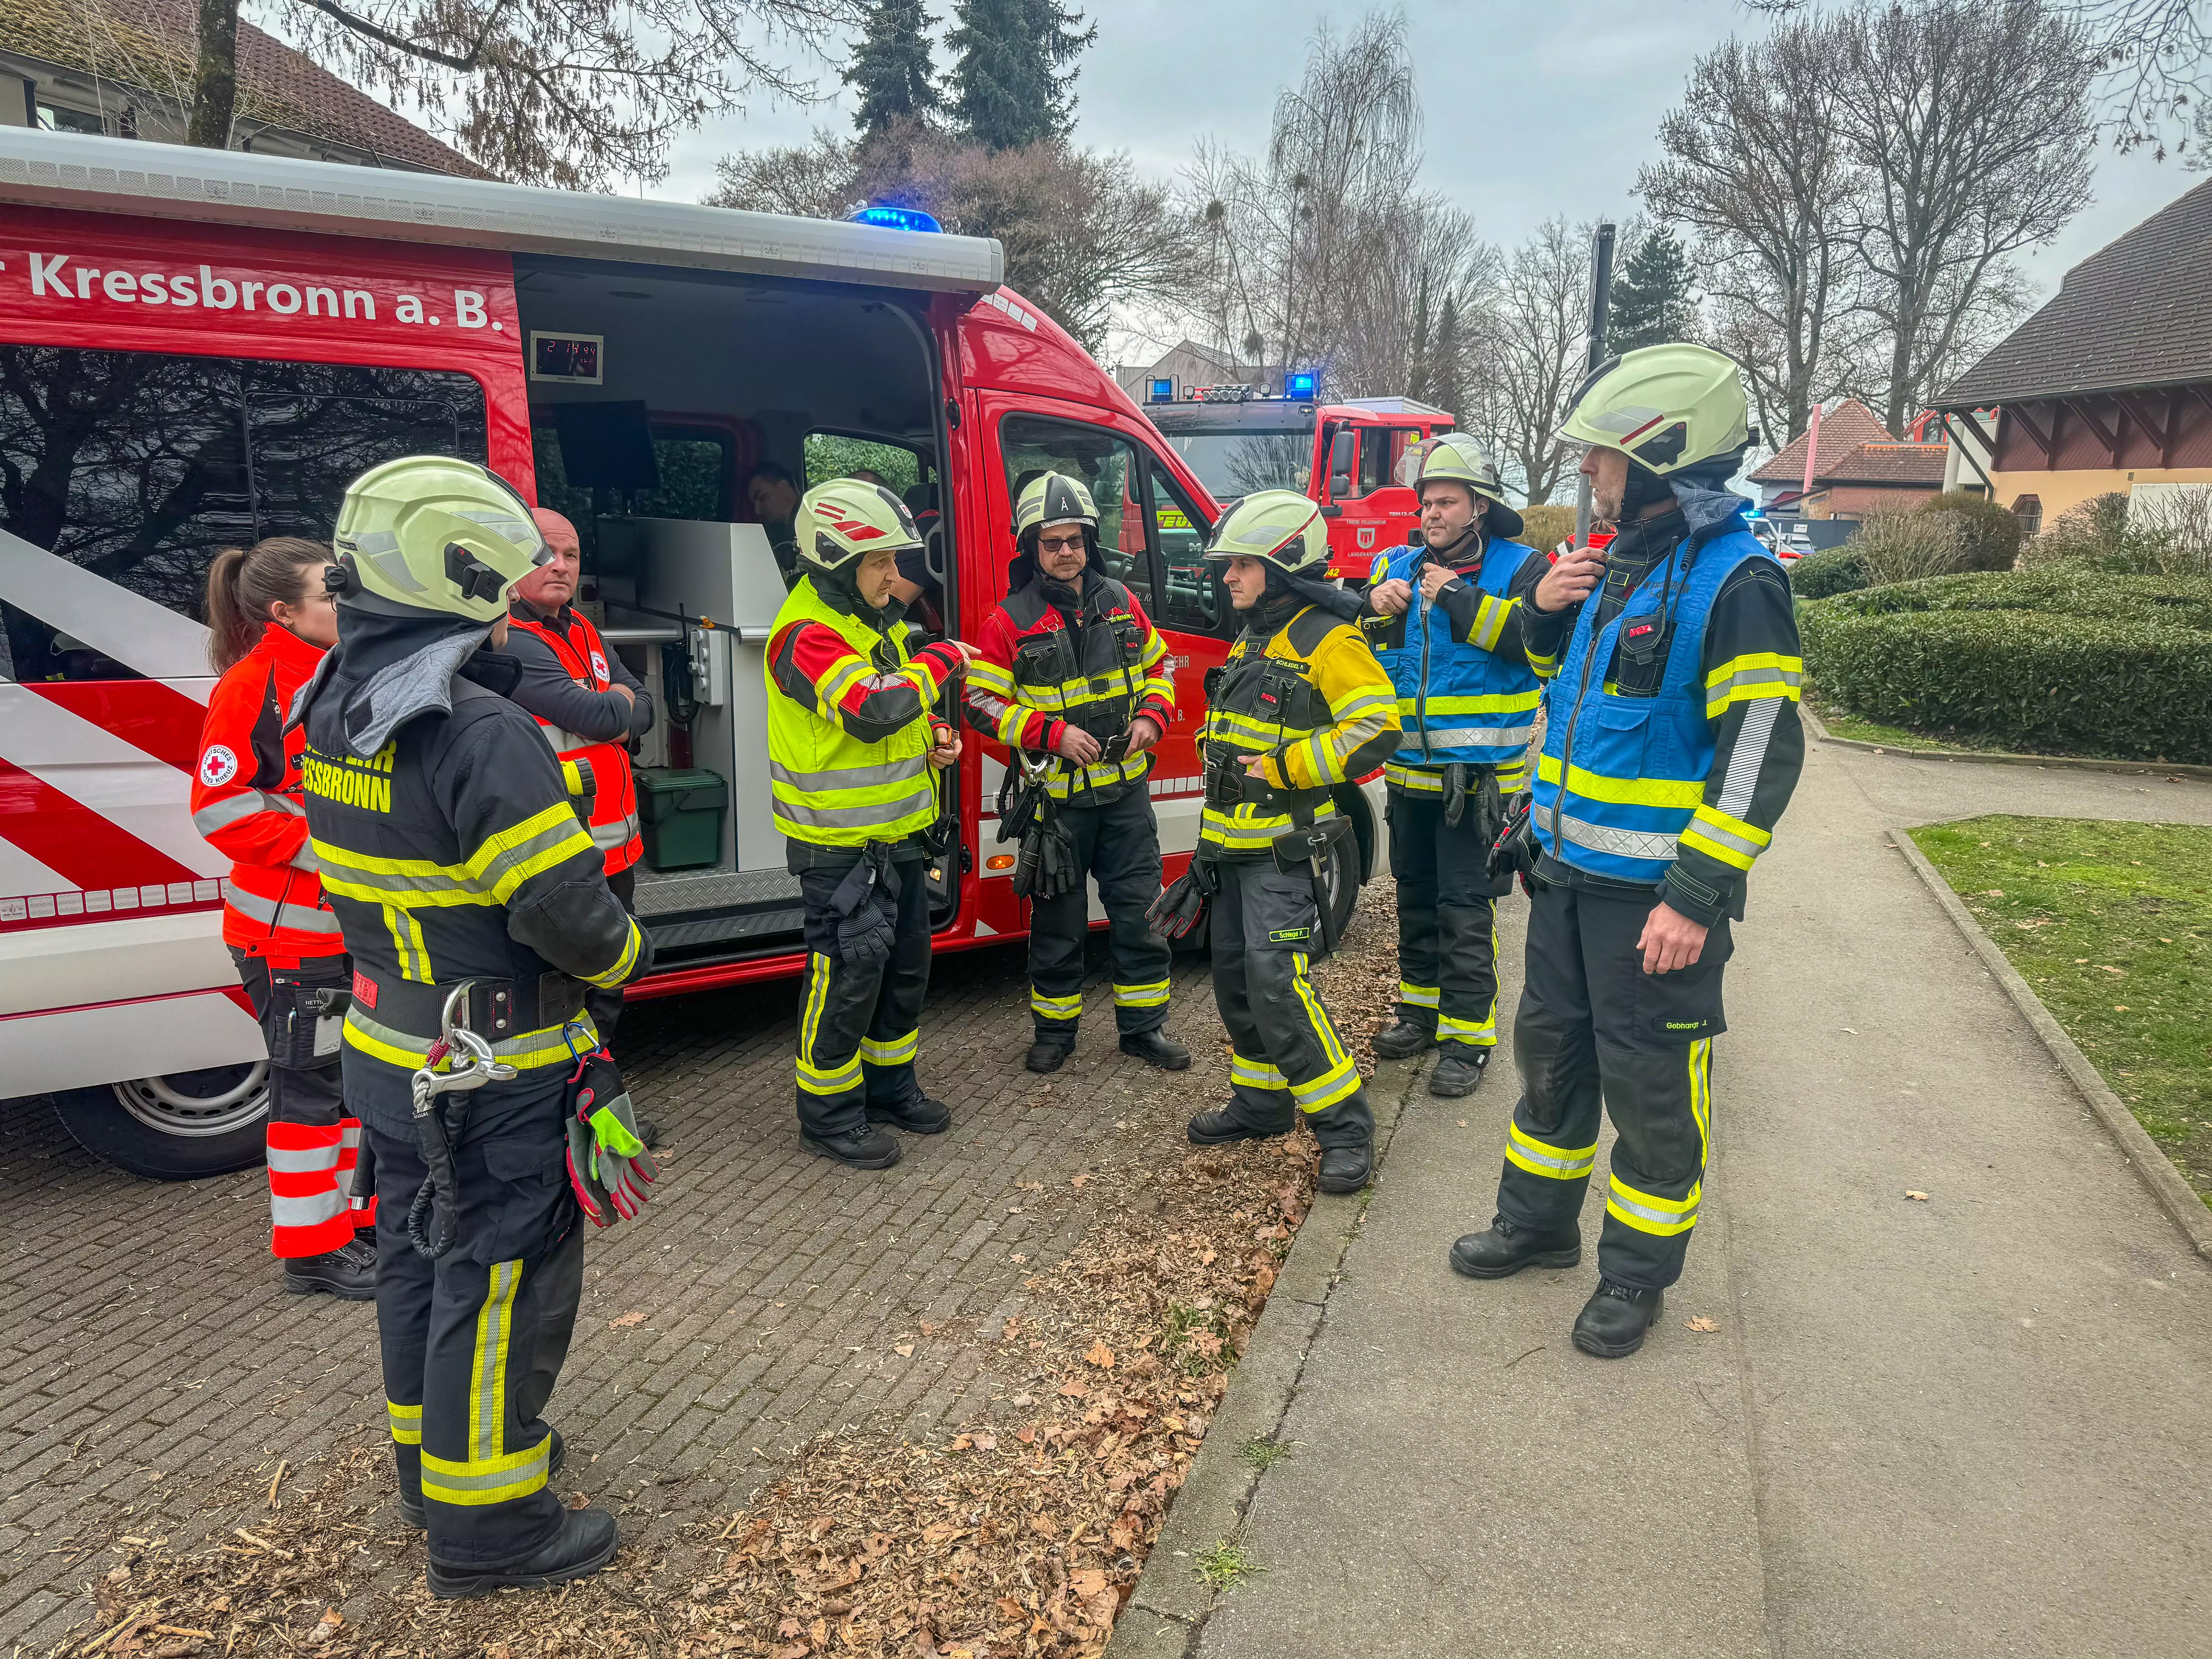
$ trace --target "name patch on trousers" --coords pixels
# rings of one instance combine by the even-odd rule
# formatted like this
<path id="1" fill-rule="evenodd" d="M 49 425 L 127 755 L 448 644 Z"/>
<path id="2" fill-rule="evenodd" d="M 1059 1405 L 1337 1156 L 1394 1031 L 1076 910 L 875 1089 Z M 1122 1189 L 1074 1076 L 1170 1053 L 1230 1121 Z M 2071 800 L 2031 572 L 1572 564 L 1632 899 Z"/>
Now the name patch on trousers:
<path id="1" fill-rule="evenodd" d="M 1268 937 L 1270 943 L 1293 943 L 1305 941 L 1310 938 L 1312 929 L 1306 927 L 1271 930 Z"/>
<path id="2" fill-rule="evenodd" d="M 1718 1029 L 1718 1022 L 1713 1018 L 1680 1019 L 1655 1017 L 1652 1022 L 1654 1029 L 1661 1035 L 1676 1038 L 1696 1038 L 1713 1032 Z"/>

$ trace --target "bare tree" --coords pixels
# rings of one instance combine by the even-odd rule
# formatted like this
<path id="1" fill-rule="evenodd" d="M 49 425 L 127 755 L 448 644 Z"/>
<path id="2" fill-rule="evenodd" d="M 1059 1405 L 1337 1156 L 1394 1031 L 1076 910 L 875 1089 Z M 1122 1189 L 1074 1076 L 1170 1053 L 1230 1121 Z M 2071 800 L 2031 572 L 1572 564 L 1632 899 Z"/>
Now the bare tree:
<path id="1" fill-rule="evenodd" d="M 706 198 L 710 204 L 821 217 L 842 217 L 855 201 L 868 200 L 925 208 L 953 233 L 995 236 L 1005 246 L 1008 282 L 1094 350 L 1102 347 L 1120 309 L 1177 302 L 1190 290 L 1192 252 L 1186 221 L 1170 208 L 1167 186 L 1141 179 L 1126 155 L 1087 152 L 1057 138 L 996 151 L 906 122 L 864 143 L 818 131 L 811 144 L 726 156 L 718 165 L 718 185 Z"/>
<path id="2" fill-rule="evenodd" d="M 1489 307 L 1488 341 L 1479 368 L 1493 400 L 1489 426 L 1505 465 L 1520 481 L 1528 503 L 1547 502 L 1565 477 L 1567 447 L 1554 435 L 1568 414 L 1567 399 L 1583 377 L 1587 348 L 1590 227 L 1553 217 L 1510 254 Z"/>
<path id="3" fill-rule="evenodd" d="M 805 100 L 814 95 L 812 81 L 781 59 L 778 44 L 815 53 L 835 32 L 860 21 L 859 0 L 253 0 L 247 14 L 354 85 L 422 112 L 429 126 L 489 171 L 509 179 L 575 189 L 601 186 L 618 178 L 656 179 L 665 175 L 670 141 L 708 118 L 742 108 L 747 97 L 761 93 Z M 199 49 L 190 128 L 193 143 L 227 147 L 236 89 L 236 30 L 240 0 L 199 0 Z"/>
<path id="4" fill-rule="evenodd" d="M 1887 350 L 1882 409 L 1891 430 L 1899 431 L 1947 375 L 2016 313 L 2023 298 L 2009 256 L 2052 239 L 2088 200 L 2094 124 L 2088 94 L 2094 68 L 2085 31 L 2044 0 L 1923 0 L 1915 7 L 1860 8 L 1832 20 L 1840 52 L 1832 117 L 1838 137 L 1858 176 L 1854 228 L 1863 272 L 1859 306 L 1880 325 Z"/>
<path id="5" fill-rule="evenodd" d="M 1680 106 L 1662 118 L 1659 137 L 1665 160 L 1639 170 L 1637 189 L 1661 218 L 1696 233 L 1698 269 L 1717 343 L 1746 367 L 1765 433 L 1782 443 L 1805 429 L 1813 405 L 1832 389 L 1826 360 L 1845 295 L 1850 234 L 1836 208 L 1851 188 L 1851 167 L 1834 131 L 1836 55 L 1827 23 L 1792 20 L 1761 42 L 1728 40 L 1696 62 Z"/>
<path id="6" fill-rule="evenodd" d="M 1412 185 L 1419 168 L 1421 117 L 1402 14 L 1371 13 L 1341 39 L 1325 22 L 1315 36 L 1301 83 L 1278 94 L 1267 154 L 1246 157 L 1201 139 L 1177 197 L 1190 227 L 1195 258 L 1188 307 L 1218 346 L 1246 357 L 1321 368 L 1331 390 L 1344 396 L 1405 392 L 1414 372 L 1414 311 L 1425 279 L 1432 308 L 1478 286 L 1489 257 L 1469 216 Z"/>

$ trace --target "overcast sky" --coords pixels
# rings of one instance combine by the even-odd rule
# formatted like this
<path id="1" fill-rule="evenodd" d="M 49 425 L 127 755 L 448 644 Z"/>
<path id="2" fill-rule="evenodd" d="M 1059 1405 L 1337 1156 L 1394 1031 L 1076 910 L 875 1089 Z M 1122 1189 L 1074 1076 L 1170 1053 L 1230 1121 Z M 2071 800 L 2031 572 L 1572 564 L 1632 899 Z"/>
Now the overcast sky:
<path id="1" fill-rule="evenodd" d="M 1412 44 L 1426 115 L 1423 179 L 1473 213 L 1486 239 L 1510 245 L 1553 213 L 1577 220 L 1635 210 L 1631 191 L 1638 166 L 1655 158 L 1657 121 L 1677 99 L 1693 59 L 1729 33 L 1759 33 L 1764 21 L 1730 0 L 1431 0 L 1409 8 Z M 1098 40 L 1081 60 L 1077 138 L 1086 145 L 1127 151 L 1145 172 L 1166 178 L 1185 165 L 1195 138 L 1210 134 L 1247 151 L 1264 147 L 1274 93 L 1299 78 L 1310 40 L 1324 19 L 1345 32 L 1367 7 L 1304 0 L 1090 0 Z M 2027 264 L 2040 298 L 2055 290 L 2064 270 L 2203 179 L 2176 165 L 2100 151 L 2094 204 Z M 817 124 L 849 131 L 851 100 L 811 107 L 764 106 L 701 131 L 676 148 L 672 176 L 652 193 L 694 199 L 711 186 L 714 158 L 731 150 L 801 142 Z"/>

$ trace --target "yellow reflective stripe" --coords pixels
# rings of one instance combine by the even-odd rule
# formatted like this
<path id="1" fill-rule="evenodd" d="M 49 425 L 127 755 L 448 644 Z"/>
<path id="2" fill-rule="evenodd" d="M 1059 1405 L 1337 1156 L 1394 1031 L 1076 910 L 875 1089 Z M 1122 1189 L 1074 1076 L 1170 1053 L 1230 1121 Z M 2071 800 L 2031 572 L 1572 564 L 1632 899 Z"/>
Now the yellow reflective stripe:
<path id="1" fill-rule="evenodd" d="M 490 1043 L 493 1056 L 520 1069 L 532 1069 L 573 1060 L 567 1033 L 572 1029 L 577 1033 L 576 1047 L 578 1053 L 599 1046 L 599 1034 L 587 1012 L 579 1012 L 571 1021 Z M 374 1020 L 356 1001 L 349 1008 L 342 1034 L 345 1043 L 368 1056 L 413 1072 L 427 1064 L 431 1041 L 398 1031 Z M 450 1059 L 441 1062 L 440 1071 L 450 1069 Z"/>
<path id="2" fill-rule="evenodd" d="M 863 1075 L 860 1055 L 857 1053 L 843 1065 L 831 1071 L 817 1067 L 803 1058 L 796 1061 L 797 1085 L 808 1093 L 826 1097 L 840 1095 L 860 1085 Z"/>
<path id="3" fill-rule="evenodd" d="M 1399 1000 L 1408 1006 L 1434 1009 L 1440 1005 L 1440 991 L 1435 988 L 1419 987 L 1401 980 L 1398 988 Z"/>
<path id="4" fill-rule="evenodd" d="M 1067 996 L 1054 997 L 1044 994 L 1032 987 L 1030 1003 L 1033 1013 L 1046 1018 L 1056 1020 L 1073 1019 L 1079 1017 L 1083 1005 L 1080 992 Z"/>
<path id="5" fill-rule="evenodd" d="M 1771 671 L 1784 676 L 1802 675 L 1803 665 L 1802 657 L 1769 652 L 1742 654 L 1721 664 L 1706 675 L 1705 684 L 1709 690 L 1718 687 L 1721 684 L 1763 671 Z"/>
<path id="6" fill-rule="evenodd" d="M 1396 785 L 1410 793 L 1441 793 L 1443 785 L 1441 773 L 1393 762 L 1385 763 L 1384 772 L 1386 782 Z"/>
<path id="7" fill-rule="evenodd" d="M 1373 710 L 1382 709 L 1404 713 L 1403 702 L 1392 693 L 1377 693 L 1362 688 L 1346 697 L 1340 704 L 1331 704 L 1333 720 L 1340 724 L 1356 719 Z"/>
<path id="8" fill-rule="evenodd" d="M 1716 718 L 1734 703 L 1770 697 L 1797 702 L 1802 697 L 1802 658 L 1772 653 L 1743 654 L 1717 666 L 1706 678 L 1706 715 L 1709 720 Z"/>
<path id="9" fill-rule="evenodd" d="M 968 683 L 972 687 L 980 686 L 1010 700 L 1018 695 L 1018 689 L 1010 672 L 996 663 L 979 657 L 970 661 L 967 670 Z"/>
<path id="10" fill-rule="evenodd" d="M 911 1063 L 918 1055 L 919 1034 L 917 1030 L 891 1039 L 881 1040 L 864 1038 L 860 1045 L 860 1058 L 866 1062 L 879 1066 L 892 1066 Z"/>
<path id="11" fill-rule="evenodd" d="M 418 921 L 410 910 L 386 902 L 380 907 L 393 941 L 398 964 L 403 979 L 416 982 L 429 982 L 431 975 L 426 945 Z M 334 890 L 326 878 L 323 884 L 325 892 Z"/>
<path id="12" fill-rule="evenodd" d="M 519 1259 L 492 1264 L 488 1297 L 479 1311 L 477 1323 L 469 1410 L 470 1463 L 481 1465 L 502 1457 L 506 1407 L 506 1370 L 510 1344 L 513 1305 L 522 1282 L 522 1261 Z"/>
<path id="13" fill-rule="evenodd" d="M 503 904 L 522 881 L 565 858 L 592 851 L 589 835 L 567 801 L 551 806 L 514 826 L 494 833 L 465 860 L 465 866 L 474 881 L 489 886 L 497 902 Z"/>
<path id="14" fill-rule="evenodd" d="M 1558 1180 L 1577 1180 L 1588 1176 L 1594 1166 L 1596 1144 L 1580 1148 L 1564 1148 L 1539 1141 L 1515 1123 L 1509 1126 L 1508 1161 L 1531 1174 Z"/>
<path id="15" fill-rule="evenodd" d="M 1170 981 L 1163 981 L 1140 985 L 1126 985 L 1116 983 L 1113 986 L 1114 1000 L 1117 1006 L 1142 1007 L 1160 1006 L 1169 1002 L 1171 987 Z"/>
<path id="16" fill-rule="evenodd" d="M 1684 1200 L 1671 1200 L 1648 1194 L 1625 1184 L 1617 1175 L 1611 1176 L 1607 1212 L 1635 1230 L 1659 1237 L 1674 1237 L 1689 1231 L 1696 1224 L 1702 1183 L 1693 1184 Z"/>
<path id="17" fill-rule="evenodd" d="M 451 1461 L 425 1451 L 421 1457 L 422 1486 L 425 1498 L 446 1504 L 467 1506 L 483 1506 L 511 1501 L 542 1489 L 548 1480 L 551 1440 L 550 1431 L 537 1445 L 523 1451 L 483 1458 Z"/>
<path id="18" fill-rule="evenodd" d="M 1479 603 L 1474 624 L 1469 633 L 1469 641 L 1486 650 L 1494 649 L 1519 600 L 1485 594 Z"/>
<path id="19" fill-rule="evenodd" d="M 1328 1016 L 1314 993 L 1308 977 L 1308 957 L 1304 951 L 1293 951 L 1293 987 L 1306 1011 L 1312 1028 L 1322 1043 L 1325 1055 L 1334 1063 L 1350 1059 Z"/>
<path id="20" fill-rule="evenodd" d="M 1437 1033 L 1439 1040 L 1457 1042 L 1477 1047 L 1495 1046 L 1497 1037 L 1493 1005 L 1492 1016 L 1480 1022 L 1469 1021 L 1447 1015 L 1439 1015 Z"/>
<path id="21" fill-rule="evenodd" d="M 1700 1137 L 1701 1170 L 1710 1158 L 1710 1127 L 1711 1110 L 1711 1038 L 1695 1040 L 1690 1046 L 1687 1065 L 1691 1088 L 1691 1104 Z"/>
<path id="22" fill-rule="evenodd" d="M 633 919 L 629 925 L 629 932 L 617 960 L 608 968 L 599 974 L 585 976 L 588 982 L 604 988 L 611 988 L 623 983 L 628 977 L 635 963 L 642 935 L 637 924 Z"/>
<path id="23" fill-rule="evenodd" d="M 1444 696 L 1432 695 L 1422 699 L 1399 696 L 1395 702 L 1401 716 L 1415 714 L 1418 705 L 1424 708 L 1431 721 L 1437 715 L 1459 715 L 1492 713 L 1527 713 L 1539 708 L 1543 695 L 1539 689 L 1523 692 Z"/>
<path id="24" fill-rule="evenodd" d="M 1546 655 L 1530 649 L 1527 653 L 1528 665 L 1540 679 L 1549 679 L 1557 676 L 1559 659 L 1556 654 Z"/>
<path id="25" fill-rule="evenodd" d="M 1289 1086 L 1287 1079 L 1279 1069 L 1265 1061 L 1249 1059 L 1232 1051 L 1231 1083 L 1267 1090 L 1284 1089 Z"/>
<path id="26" fill-rule="evenodd" d="M 828 720 L 836 721 L 839 702 L 854 684 L 871 673 L 872 665 L 856 654 L 842 659 L 814 683 L 820 714 Z"/>
<path id="27" fill-rule="evenodd" d="M 819 1039 L 832 970 L 830 960 L 825 954 L 815 953 L 810 957 L 809 975 L 796 1061 L 797 1085 L 809 1093 L 825 1096 L 840 1095 L 860 1085 L 863 1077 L 859 1053 L 840 1066 L 826 1070 L 811 1063 L 815 1047 Z"/>
<path id="28" fill-rule="evenodd" d="M 1318 1112 L 1345 1099 L 1360 1088 L 1362 1080 L 1351 1057 L 1347 1055 L 1319 1077 L 1291 1085 L 1293 1097 L 1302 1110 L 1308 1113 Z"/>
<path id="29" fill-rule="evenodd" d="M 1703 780 L 1685 781 L 1616 778 L 1592 772 L 1577 766 L 1571 769 L 1565 785 L 1570 793 L 1586 799 L 1611 804 L 1645 805 L 1665 808 L 1694 808 L 1701 803 L 1705 784 Z M 1560 781 L 1560 761 L 1547 753 L 1539 759 L 1539 777 L 1543 781 L 1556 783 Z"/>
<path id="30" fill-rule="evenodd" d="M 1736 868 L 1749 871 L 1758 855 L 1771 842 L 1771 832 L 1764 831 L 1710 805 L 1701 804 L 1679 837 L 1679 845 L 1693 848 Z"/>
<path id="31" fill-rule="evenodd" d="M 415 1445 L 421 1444 L 422 1407 L 420 1404 L 405 1406 L 387 1401 L 387 1415 L 391 1435 L 396 1443 Z"/>

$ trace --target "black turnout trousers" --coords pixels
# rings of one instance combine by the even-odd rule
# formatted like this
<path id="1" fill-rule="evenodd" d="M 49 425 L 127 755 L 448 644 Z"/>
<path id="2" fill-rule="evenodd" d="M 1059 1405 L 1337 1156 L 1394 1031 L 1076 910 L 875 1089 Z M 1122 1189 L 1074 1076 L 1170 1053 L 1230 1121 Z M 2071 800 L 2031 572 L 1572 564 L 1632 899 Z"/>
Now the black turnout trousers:
<path id="1" fill-rule="evenodd" d="M 434 1262 L 410 1244 L 407 1217 L 427 1171 L 416 1139 L 388 1133 L 381 1116 L 365 1126 L 376 1157 L 379 1332 L 390 1422 L 403 1493 L 425 1498 L 430 1558 L 445 1567 L 495 1567 L 519 1561 L 548 1543 L 560 1527 L 562 1504 L 547 1483 L 551 1430 L 541 1417 L 567 1354 L 581 1294 L 585 1227 L 565 1172 L 567 1066 L 555 1066 L 474 1091 L 455 1158 L 459 1228 L 453 1249 Z"/>
<path id="2" fill-rule="evenodd" d="M 1115 799 L 1101 805 L 1068 805 L 1055 809 L 1073 842 L 1079 884 L 1055 898 L 1031 901 L 1028 957 L 1035 1027 L 1039 1038 L 1073 1042 L 1080 1014 L 1085 940 L 1089 933 L 1088 878 L 1095 878 L 1109 921 L 1113 993 L 1118 1032 L 1127 1036 L 1157 1030 L 1166 1022 L 1170 991 L 1170 949 L 1150 933 L 1146 912 L 1162 888 L 1162 866 L 1155 814 L 1147 787 L 1140 781 Z"/>
<path id="3" fill-rule="evenodd" d="M 882 893 L 893 915 L 895 944 L 887 961 L 858 968 L 838 956 L 837 936 L 841 918 L 830 904 L 833 896 L 860 857 L 828 848 L 809 848 L 793 857 L 801 884 L 808 962 L 802 981 L 797 1062 L 797 1111 L 802 1133 L 823 1139 L 865 1128 L 867 1108 L 899 1106 L 922 1095 L 915 1073 L 920 1020 L 926 1000 L 931 963 L 929 887 L 921 858 L 897 859 L 890 866 L 897 893 Z"/>
<path id="4" fill-rule="evenodd" d="M 1486 1048 L 1495 1046 L 1498 988 L 1494 903 L 1510 889 L 1511 876 L 1495 880 L 1485 873 L 1490 848 L 1481 832 L 1475 800 L 1468 798 L 1457 826 L 1446 825 L 1444 796 L 1390 787 L 1388 798 L 1391 861 L 1398 904 L 1400 941 L 1399 1019 L 1432 1030 L 1443 1042 Z"/>
<path id="5" fill-rule="evenodd" d="M 1601 1104 L 1617 1130 L 1598 1256 L 1601 1275 L 1635 1288 L 1663 1289 L 1679 1279 L 1698 1212 L 1710 1141 L 1711 1042 L 1725 1028 L 1721 981 L 1733 944 L 1725 916 L 1711 928 L 1698 963 L 1662 975 L 1644 973 L 1638 940 L 1659 895 L 1605 893 L 1537 882 L 1528 927 L 1524 989 L 1515 1022 L 1515 1056 L 1523 1090 L 1513 1114 L 1497 1203 L 1498 1213 L 1522 1226 L 1548 1230 L 1575 1225 L 1594 1168 Z"/>
<path id="6" fill-rule="evenodd" d="M 1210 902 L 1212 957 L 1218 1010 L 1232 1041 L 1232 1097 L 1226 1109 L 1242 1123 L 1271 1133 L 1288 1133 L 1303 1112 L 1322 1147 L 1366 1145 L 1374 1124 L 1358 1070 L 1310 981 L 1309 968 L 1318 935 L 1316 904 L 1310 877 L 1284 872 L 1270 859 L 1219 862 L 1220 888 Z"/>

